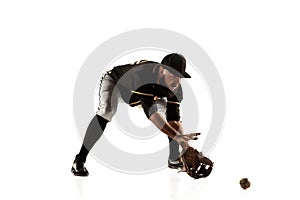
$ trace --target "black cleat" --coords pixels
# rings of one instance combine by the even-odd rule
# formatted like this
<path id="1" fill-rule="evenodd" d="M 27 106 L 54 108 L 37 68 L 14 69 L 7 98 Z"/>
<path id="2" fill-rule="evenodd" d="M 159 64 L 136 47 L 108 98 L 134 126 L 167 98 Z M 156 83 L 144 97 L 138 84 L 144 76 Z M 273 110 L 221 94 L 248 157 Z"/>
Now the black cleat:
<path id="1" fill-rule="evenodd" d="M 168 167 L 172 169 L 182 169 L 183 168 L 183 164 L 181 160 L 178 158 L 177 160 L 173 161 L 169 159 L 168 162 Z"/>
<path id="2" fill-rule="evenodd" d="M 89 174 L 89 173 L 85 167 L 85 164 L 83 163 L 86 163 L 81 160 L 76 158 L 72 166 L 71 171 L 75 176 L 88 176 Z"/>

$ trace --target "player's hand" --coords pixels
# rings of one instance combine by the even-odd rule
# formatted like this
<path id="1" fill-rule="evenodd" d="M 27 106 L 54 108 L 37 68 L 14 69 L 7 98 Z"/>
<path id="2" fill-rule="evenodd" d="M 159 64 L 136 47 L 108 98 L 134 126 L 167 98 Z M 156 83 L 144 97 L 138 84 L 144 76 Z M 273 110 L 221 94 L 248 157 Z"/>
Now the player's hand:
<path id="1" fill-rule="evenodd" d="M 174 139 L 178 144 L 182 146 L 183 149 L 187 149 L 189 146 L 188 141 L 191 140 L 197 140 L 199 135 L 202 133 L 189 133 L 191 134 L 180 135 L 176 135 L 174 138 Z"/>

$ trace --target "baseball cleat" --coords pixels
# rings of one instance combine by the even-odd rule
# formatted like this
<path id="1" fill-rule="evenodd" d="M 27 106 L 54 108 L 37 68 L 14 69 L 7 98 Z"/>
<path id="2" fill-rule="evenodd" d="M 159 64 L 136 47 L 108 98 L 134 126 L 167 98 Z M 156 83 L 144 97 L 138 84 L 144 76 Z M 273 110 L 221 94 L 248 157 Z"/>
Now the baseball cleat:
<path id="1" fill-rule="evenodd" d="M 75 160 L 72 166 L 71 171 L 75 176 L 88 176 L 89 174 L 89 173 L 86 168 L 84 162 L 79 159 L 75 159 Z"/>
<path id="2" fill-rule="evenodd" d="M 173 161 L 169 159 L 168 162 L 168 167 L 172 169 L 179 169 L 183 168 L 183 164 L 181 160 L 179 159 L 178 159 L 174 161 Z"/>

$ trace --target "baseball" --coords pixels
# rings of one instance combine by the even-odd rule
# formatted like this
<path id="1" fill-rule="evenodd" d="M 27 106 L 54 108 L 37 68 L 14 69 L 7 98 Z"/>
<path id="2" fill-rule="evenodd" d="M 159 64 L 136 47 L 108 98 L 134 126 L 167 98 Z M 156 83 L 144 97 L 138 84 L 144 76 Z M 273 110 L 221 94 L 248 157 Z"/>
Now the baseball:
<path id="1" fill-rule="evenodd" d="M 251 184 L 250 183 L 248 179 L 246 178 L 244 178 L 240 180 L 240 186 L 245 190 L 250 187 Z"/>

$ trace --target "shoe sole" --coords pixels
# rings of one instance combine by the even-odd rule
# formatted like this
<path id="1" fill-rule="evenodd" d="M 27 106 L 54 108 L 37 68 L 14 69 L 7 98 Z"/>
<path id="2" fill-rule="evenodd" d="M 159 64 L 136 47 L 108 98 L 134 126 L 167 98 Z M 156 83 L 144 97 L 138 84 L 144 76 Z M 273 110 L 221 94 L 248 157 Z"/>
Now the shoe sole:
<path id="1" fill-rule="evenodd" d="M 74 176 L 78 176 L 85 177 L 89 175 L 89 172 L 88 171 L 83 173 L 81 172 L 76 172 L 76 171 L 72 166 L 71 171 L 72 172 Z"/>
<path id="2" fill-rule="evenodd" d="M 172 166 L 168 165 L 169 168 L 172 169 L 182 169 L 184 167 L 182 166 Z"/>

